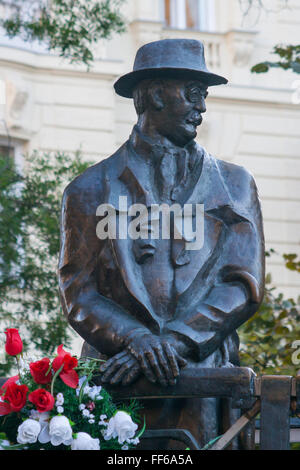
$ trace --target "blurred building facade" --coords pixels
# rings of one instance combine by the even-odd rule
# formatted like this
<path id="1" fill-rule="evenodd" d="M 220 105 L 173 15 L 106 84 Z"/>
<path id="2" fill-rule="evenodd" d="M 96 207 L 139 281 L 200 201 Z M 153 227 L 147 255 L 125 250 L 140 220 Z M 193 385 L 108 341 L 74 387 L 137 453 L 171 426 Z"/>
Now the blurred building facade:
<path id="1" fill-rule="evenodd" d="M 277 253 L 267 260 L 267 271 L 272 273 L 272 282 L 278 289 L 295 298 L 300 294 L 300 275 L 283 268 L 282 253 L 300 253 L 300 106 L 296 91 L 298 75 L 274 69 L 266 74 L 250 74 L 251 65 L 272 58 L 270 52 L 277 43 L 300 43 L 300 1 L 289 0 L 287 9 L 285 0 L 264 1 L 267 11 L 254 8 L 244 17 L 247 2 L 235 0 L 127 0 L 123 10 L 128 22 L 127 33 L 100 44 L 96 52 L 97 61 L 89 72 L 82 66 L 71 65 L 54 54 L 48 54 L 44 47 L 27 44 L 17 39 L 10 40 L 2 35 L 0 39 L 0 73 L 1 87 L 0 150 L 10 152 L 20 167 L 24 166 L 23 154 L 33 150 L 74 152 L 80 149 L 86 159 L 96 162 L 111 155 L 128 137 L 136 117 L 132 101 L 115 96 L 113 84 L 118 76 L 131 70 L 136 51 L 144 43 L 164 38 L 194 38 L 204 41 L 207 65 L 213 71 L 229 78 L 229 85 L 211 88 L 207 103 L 207 111 L 197 137 L 198 142 L 215 156 L 246 167 L 256 179 L 262 203 L 267 250 L 273 248 Z"/>

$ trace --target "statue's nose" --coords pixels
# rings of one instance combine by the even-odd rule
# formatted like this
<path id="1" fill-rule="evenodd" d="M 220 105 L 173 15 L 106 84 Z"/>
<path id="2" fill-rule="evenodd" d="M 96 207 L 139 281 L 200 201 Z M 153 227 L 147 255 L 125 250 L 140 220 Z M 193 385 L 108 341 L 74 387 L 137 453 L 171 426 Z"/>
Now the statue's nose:
<path id="1" fill-rule="evenodd" d="M 200 112 L 201 113 L 205 113 L 206 111 L 206 106 L 204 97 L 202 98 L 200 99 L 202 100 L 197 101 L 194 106 L 196 110 Z"/>

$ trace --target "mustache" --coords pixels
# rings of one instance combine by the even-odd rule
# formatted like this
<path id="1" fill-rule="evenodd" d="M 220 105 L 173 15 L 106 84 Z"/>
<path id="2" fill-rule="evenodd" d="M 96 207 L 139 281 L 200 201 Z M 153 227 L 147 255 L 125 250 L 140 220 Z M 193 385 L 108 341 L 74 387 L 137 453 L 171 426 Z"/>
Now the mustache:
<path id="1" fill-rule="evenodd" d="M 203 120 L 202 115 L 197 113 L 192 115 L 188 118 L 187 118 L 186 122 L 190 124 L 192 124 L 198 126 L 201 124 Z"/>

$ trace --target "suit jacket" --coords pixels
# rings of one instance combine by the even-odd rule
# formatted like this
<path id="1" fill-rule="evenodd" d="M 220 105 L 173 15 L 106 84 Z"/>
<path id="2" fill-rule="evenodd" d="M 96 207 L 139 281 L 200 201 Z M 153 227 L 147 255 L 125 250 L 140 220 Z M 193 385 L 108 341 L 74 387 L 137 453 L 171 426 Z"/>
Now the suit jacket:
<path id="1" fill-rule="evenodd" d="M 223 362 L 230 361 L 238 364 L 238 347 L 235 330 L 256 312 L 263 298 L 264 284 L 264 243 L 261 211 L 254 178 L 243 168 L 213 157 L 193 141 L 193 166 L 190 170 L 191 177 L 188 186 L 179 185 L 173 193 L 172 200 L 181 204 L 204 204 L 204 244 L 201 250 L 186 252 L 184 239 L 171 241 L 171 252 L 174 280 L 174 291 L 172 307 L 168 315 L 162 316 L 155 306 L 154 297 L 159 293 L 147 288 L 144 281 L 148 262 L 155 262 L 156 247 L 154 242 L 151 261 L 141 261 L 138 255 L 150 249 L 140 241 L 130 239 L 100 240 L 95 233 L 99 219 L 96 215 L 97 206 L 106 202 L 118 208 L 120 195 L 127 196 L 128 204 L 143 203 L 148 207 L 157 202 L 155 188 L 145 175 L 151 166 L 147 160 L 137 157 L 129 139 L 114 155 L 89 168 L 69 184 L 64 193 L 62 205 L 61 228 L 61 246 L 59 264 L 59 286 L 63 311 L 72 327 L 92 346 L 103 355 L 110 357 L 124 349 L 133 336 L 142 332 L 166 336 L 192 361 L 200 364 L 225 347 L 225 358 Z"/>

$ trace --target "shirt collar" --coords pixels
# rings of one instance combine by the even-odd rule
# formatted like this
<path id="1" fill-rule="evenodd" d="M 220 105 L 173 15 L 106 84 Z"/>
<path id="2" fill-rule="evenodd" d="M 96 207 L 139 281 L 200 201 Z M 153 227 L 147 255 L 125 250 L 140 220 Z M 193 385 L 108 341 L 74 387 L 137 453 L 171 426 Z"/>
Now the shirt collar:
<path id="1" fill-rule="evenodd" d="M 133 148 L 136 154 L 142 157 L 147 160 L 152 159 L 156 161 L 160 160 L 165 153 L 170 152 L 175 155 L 190 154 L 192 153 L 196 146 L 196 144 L 194 140 L 190 142 L 184 147 L 179 147 L 171 143 L 166 144 L 157 142 L 147 136 L 141 131 L 136 124 L 133 129 L 130 137 L 129 142 Z"/>

